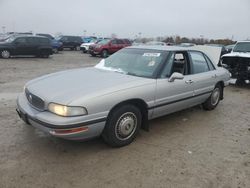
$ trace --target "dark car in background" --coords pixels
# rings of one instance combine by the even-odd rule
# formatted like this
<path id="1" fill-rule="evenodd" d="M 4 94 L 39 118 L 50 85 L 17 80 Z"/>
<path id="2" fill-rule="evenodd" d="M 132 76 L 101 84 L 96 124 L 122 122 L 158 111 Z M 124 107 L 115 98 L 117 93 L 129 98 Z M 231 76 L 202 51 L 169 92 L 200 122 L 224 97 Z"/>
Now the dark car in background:
<path id="1" fill-rule="evenodd" d="M 131 46 L 131 42 L 127 39 L 105 39 L 98 42 L 99 43 L 94 44 L 89 47 L 89 52 L 91 55 L 92 56 L 100 55 L 101 57 L 105 58 L 109 56 L 109 54 L 112 54 L 125 47 Z"/>
<path id="2" fill-rule="evenodd" d="M 61 49 L 59 50 L 63 50 L 63 48 L 70 48 L 72 50 L 80 50 L 80 47 L 83 42 L 82 38 L 79 36 L 61 36 L 57 39 L 63 44 Z"/>
<path id="3" fill-rule="evenodd" d="M 62 50 L 62 47 L 63 43 L 55 39 L 52 35 L 48 34 L 39 33 L 35 35 L 39 36 L 43 36 L 46 37 L 50 39 L 52 48 L 54 53 L 59 53 L 57 52 Z"/>
<path id="4" fill-rule="evenodd" d="M 7 39 L 3 42 L 0 43 L 0 56 L 3 58 L 10 58 L 11 56 L 28 55 L 32 55 L 38 57 L 42 57 L 47 58 L 51 55 L 53 54 L 53 53 L 50 41 L 47 37 L 37 36 L 27 36 L 21 35 L 19 36 L 12 36 Z"/>

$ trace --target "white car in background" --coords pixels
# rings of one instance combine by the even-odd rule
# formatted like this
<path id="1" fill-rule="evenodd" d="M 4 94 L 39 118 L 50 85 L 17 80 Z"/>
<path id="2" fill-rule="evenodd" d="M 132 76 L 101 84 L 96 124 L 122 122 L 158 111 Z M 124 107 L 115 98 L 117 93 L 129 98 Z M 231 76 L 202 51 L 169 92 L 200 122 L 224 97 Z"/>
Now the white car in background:
<path id="1" fill-rule="evenodd" d="M 149 41 L 151 42 L 147 42 L 146 45 L 150 45 L 155 46 L 153 45 L 160 46 L 164 46 L 168 45 L 164 42 L 154 41 Z"/>
<path id="2" fill-rule="evenodd" d="M 82 43 L 80 47 L 80 49 L 83 53 L 87 53 L 89 49 L 89 46 L 94 44 L 99 40 L 95 39 L 92 39 L 90 42 L 86 43 Z"/>

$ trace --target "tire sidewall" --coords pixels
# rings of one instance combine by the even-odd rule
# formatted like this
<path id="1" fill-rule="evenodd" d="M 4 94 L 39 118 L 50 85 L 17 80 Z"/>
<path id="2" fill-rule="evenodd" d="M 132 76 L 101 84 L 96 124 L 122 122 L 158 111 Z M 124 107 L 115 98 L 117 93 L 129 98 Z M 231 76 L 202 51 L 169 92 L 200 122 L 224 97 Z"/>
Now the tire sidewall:
<path id="1" fill-rule="evenodd" d="M 103 50 L 101 53 L 102 58 L 107 58 L 108 56 L 108 50 Z"/>
<path id="2" fill-rule="evenodd" d="M 131 143 L 135 138 L 138 133 L 141 126 L 142 120 L 142 115 L 139 109 L 133 105 L 123 105 L 125 106 L 118 107 L 115 109 L 113 111 L 109 116 L 105 127 L 102 136 L 103 136 L 105 141 L 110 145 L 114 147 L 119 147 L 127 145 Z M 137 121 L 137 125 L 134 132 L 129 138 L 125 140 L 121 140 L 116 136 L 115 131 L 117 122 L 121 116 L 127 112 L 131 112 L 136 115 Z"/>
<path id="3" fill-rule="evenodd" d="M 212 110 L 216 108 L 220 101 L 220 97 L 222 93 L 222 89 L 221 85 L 217 84 L 214 89 L 212 93 L 205 103 L 203 105 L 204 109 L 207 110 Z M 220 93 L 219 94 L 219 99 L 217 103 L 216 104 L 212 104 L 212 98 L 213 92 L 218 88 Z"/>

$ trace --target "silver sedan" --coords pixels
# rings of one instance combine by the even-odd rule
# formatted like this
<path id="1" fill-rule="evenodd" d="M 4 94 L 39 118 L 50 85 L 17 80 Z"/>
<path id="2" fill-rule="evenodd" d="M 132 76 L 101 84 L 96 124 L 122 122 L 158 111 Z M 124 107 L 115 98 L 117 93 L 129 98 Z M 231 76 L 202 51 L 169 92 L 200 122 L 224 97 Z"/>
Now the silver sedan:
<path id="1" fill-rule="evenodd" d="M 223 88 L 228 85 L 230 74 L 226 69 L 217 67 L 207 55 L 201 51 L 190 48 L 177 47 L 145 46 L 137 46 L 123 49 L 97 64 L 96 67 L 75 69 L 46 75 L 30 81 L 25 86 L 24 92 L 20 94 L 17 100 L 17 111 L 19 115 L 26 123 L 57 137 L 73 140 L 78 140 L 89 139 L 95 137 L 102 136 L 105 142 L 114 147 L 120 147 L 131 143 L 135 138 L 140 128 L 148 129 L 148 120 L 162 116 L 187 108 L 201 104 L 205 110 L 213 110 L 223 98 Z"/>

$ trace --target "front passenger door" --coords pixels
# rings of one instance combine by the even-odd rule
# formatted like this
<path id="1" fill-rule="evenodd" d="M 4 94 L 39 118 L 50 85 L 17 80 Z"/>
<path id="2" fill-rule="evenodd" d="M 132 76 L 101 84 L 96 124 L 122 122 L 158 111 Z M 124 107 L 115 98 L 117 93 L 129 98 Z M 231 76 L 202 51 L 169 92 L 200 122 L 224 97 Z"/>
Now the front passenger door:
<path id="1" fill-rule="evenodd" d="M 192 79 L 192 75 L 189 75 L 189 65 L 188 54 L 185 52 L 175 52 L 177 53 L 172 53 L 167 61 L 165 66 L 162 71 L 160 78 L 157 79 L 155 105 L 154 104 L 153 118 L 158 117 L 184 109 L 189 107 L 193 105 L 194 88 L 190 81 Z M 171 83 L 169 79 L 174 72 L 177 72 L 184 75 L 183 79 L 176 79 Z"/>
<path id="2" fill-rule="evenodd" d="M 27 55 L 29 51 L 29 48 L 28 43 L 25 37 L 19 37 L 21 38 L 17 38 L 14 42 L 16 51 L 15 49 L 15 55 Z"/>

